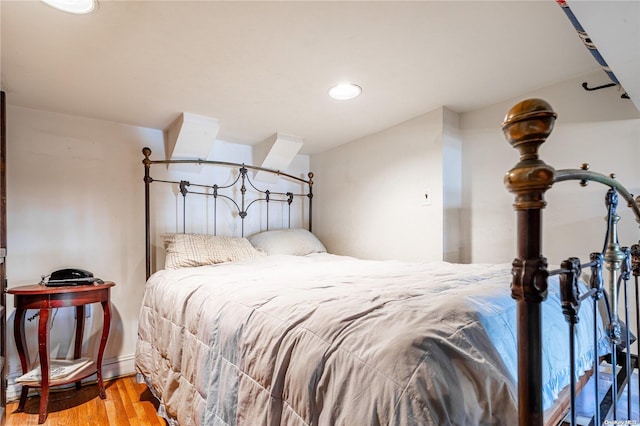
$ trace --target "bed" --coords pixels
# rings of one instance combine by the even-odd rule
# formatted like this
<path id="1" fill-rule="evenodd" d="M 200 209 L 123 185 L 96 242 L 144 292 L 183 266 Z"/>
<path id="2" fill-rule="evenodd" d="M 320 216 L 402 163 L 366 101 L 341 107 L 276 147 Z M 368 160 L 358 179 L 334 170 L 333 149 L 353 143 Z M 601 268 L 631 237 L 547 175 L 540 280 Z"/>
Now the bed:
<path id="1" fill-rule="evenodd" d="M 153 182 L 175 183 L 184 199 L 193 183 L 156 180 L 149 174 L 152 164 L 170 164 L 172 160 L 152 161 L 148 147 L 144 151 L 147 246 L 147 281 L 139 321 L 135 369 L 160 402 L 160 413 L 173 425 L 404 425 L 533 424 L 556 423 L 564 415 L 568 398 L 573 408 L 578 378 L 589 374 L 607 353 L 616 366 L 617 345 L 629 347 L 629 333 L 623 343 L 617 315 L 618 285 L 611 286 L 614 316 L 602 318 L 596 303 L 605 291 L 602 269 L 610 282 L 618 283 L 625 267 L 625 252 L 617 242 L 616 220 L 611 221 L 604 253 L 583 264 L 572 257 L 550 272 L 540 252 L 540 221 L 544 192 L 559 180 L 597 181 L 613 188 L 625 198 L 634 198 L 612 179 L 586 170 L 557 171 L 538 159 L 537 148 L 550 132 L 556 115 L 545 101 L 528 99 L 510 110 L 503 126 L 507 139 L 521 152 L 521 161 L 504 177 L 508 189 L 516 194 L 518 254 L 514 262 L 497 265 L 371 261 L 330 254 L 312 232 L 312 173 L 305 179 L 246 165 L 212 164 L 237 167 L 238 175 L 229 185 L 203 185 L 203 194 L 231 202 L 234 217 L 243 222 L 239 236 L 223 236 L 189 232 L 164 233 L 161 251 L 165 267 L 154 268 L 151 238 L 149 188 Z M 256 202 L 275 203 L 278 194 L 289 212 L 285 229 L 268 229 L 247 233 L 244 223 Z M 252 169 L 292 179 L 305 188 L 301 193 L 261 190 L 250 178 Z M 291 225 L 293 199 L 306 200 L 304 226 Z M 240 184 L 237 201 L 219 191 Z M 583 272 L 592 271 L 588 282 L 579 279 Z M 258 194 L 252 199 L 247 192 L 250 188 Z M 569 387 L 572 395 L 559 397 Z M 568 328 L 575 339 L 567 339 Z"/>

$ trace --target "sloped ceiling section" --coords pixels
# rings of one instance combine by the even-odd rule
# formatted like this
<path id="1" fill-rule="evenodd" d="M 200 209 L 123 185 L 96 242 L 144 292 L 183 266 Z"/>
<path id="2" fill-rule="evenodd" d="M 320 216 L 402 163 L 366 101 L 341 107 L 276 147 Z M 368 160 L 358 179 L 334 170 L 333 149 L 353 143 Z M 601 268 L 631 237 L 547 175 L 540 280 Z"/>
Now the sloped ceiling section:
<path id="1" fill-rule="evenodd" d="M 640 110 L 640 1 L 611 1 L 607 2 L 595 1 L 573 1 L 567 3 L 623 87 L 638 110 Z"/>

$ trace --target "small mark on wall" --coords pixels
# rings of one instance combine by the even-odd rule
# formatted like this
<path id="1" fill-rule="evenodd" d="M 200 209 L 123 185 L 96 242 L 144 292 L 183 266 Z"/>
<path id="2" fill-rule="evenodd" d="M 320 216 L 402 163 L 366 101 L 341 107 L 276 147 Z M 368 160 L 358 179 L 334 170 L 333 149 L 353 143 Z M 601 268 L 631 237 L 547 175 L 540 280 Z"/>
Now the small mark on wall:
<path id="1" fill-rule="evenodd" d="M 423 196 L 422 203 L 423 206 L 427 206 L 432 204 L 432 196 L 431 191 L 430 189 L 426 189 L 424 192 Z"/>

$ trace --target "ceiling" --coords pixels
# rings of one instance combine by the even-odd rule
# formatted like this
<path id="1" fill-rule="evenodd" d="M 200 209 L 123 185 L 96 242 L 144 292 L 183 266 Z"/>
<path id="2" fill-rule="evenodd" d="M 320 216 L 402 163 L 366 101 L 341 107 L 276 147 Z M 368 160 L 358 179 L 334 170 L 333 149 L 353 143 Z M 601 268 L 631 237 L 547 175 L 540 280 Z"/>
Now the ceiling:
<path id="1" fill-rule="evenodd" d="M 600 69 L 555 1 L 428 1 L 344 2 L 336 1 L 298 2 L 132 1 L 102 1 L 97 11 L 83 17 L 58 11 L 39 1 L 0 1 L 1 36 L 1 84 L 9 104 L 165 130 L 183 111 L 220 120 L 219 140 L 256 145 L 277 132 L 304 138 L 302 153 L 313 154 L 372 133 L 445 105 L 457 113 L 477 109 Z M 333 101 L 326 93 L 333 84 L 348 80 L 363 87 L 362 96 L 350 101 Z"/>

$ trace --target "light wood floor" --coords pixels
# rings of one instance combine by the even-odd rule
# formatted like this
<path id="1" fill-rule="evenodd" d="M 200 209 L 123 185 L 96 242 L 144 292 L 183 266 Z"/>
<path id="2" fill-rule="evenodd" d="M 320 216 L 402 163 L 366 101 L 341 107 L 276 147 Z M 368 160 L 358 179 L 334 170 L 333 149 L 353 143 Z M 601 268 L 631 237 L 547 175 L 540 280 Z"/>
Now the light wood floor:
<path id="1" fill-rule="evenodd" d="M 166 421 L 156 415 L 157 402 L 145 385 L 136 383 L 134 375 L 105 382 L 106 399 L 102 400 L 98 395 L 97 386 L 89 384 L 82 387 L 80 391 L 73 389 L 58 391 L 51 389 L 47 421 L 42 425 L 51 426 L 145 426 L 149 425 L 158 426 L 166 426 Z M 6 426 L 29 426 L 38 424 L 39 396 L 29 396 L 23 412 L 17 412 L 18 401 L 14 401 L 7 404 Z"/>

